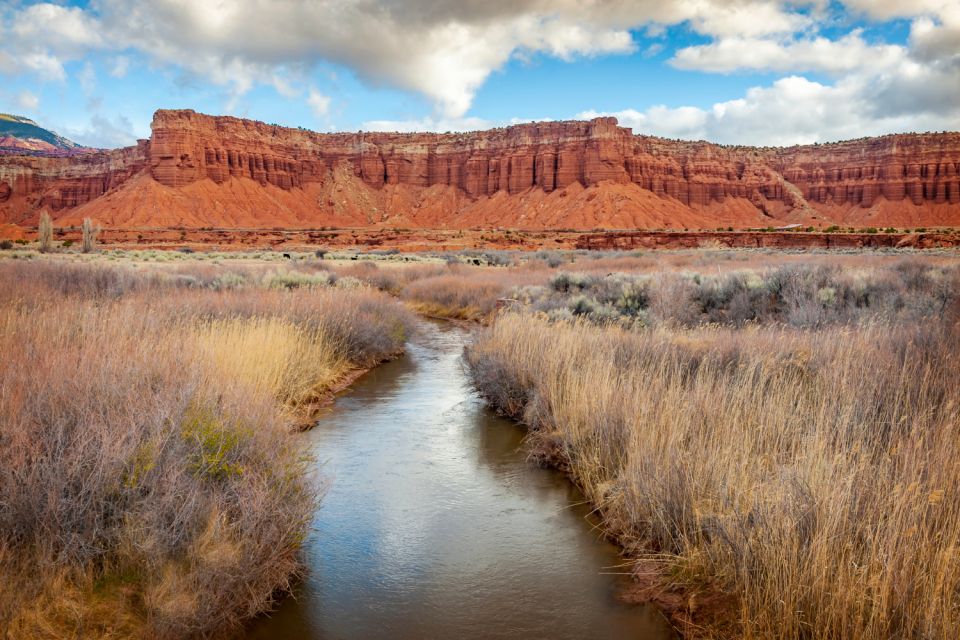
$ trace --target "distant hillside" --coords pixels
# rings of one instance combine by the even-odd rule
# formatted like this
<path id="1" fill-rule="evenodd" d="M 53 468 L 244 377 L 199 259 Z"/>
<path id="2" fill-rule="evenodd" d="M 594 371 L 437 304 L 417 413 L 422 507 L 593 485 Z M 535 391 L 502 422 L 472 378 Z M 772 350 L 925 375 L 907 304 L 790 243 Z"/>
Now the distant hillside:
<path id="1" fill-rule="evenodd" d="M 0 155 L 24 155 L 67 156 L 91 151 L 91 150 L 40 126 L 31 119 L 15 115 L 0 113 Z"/>

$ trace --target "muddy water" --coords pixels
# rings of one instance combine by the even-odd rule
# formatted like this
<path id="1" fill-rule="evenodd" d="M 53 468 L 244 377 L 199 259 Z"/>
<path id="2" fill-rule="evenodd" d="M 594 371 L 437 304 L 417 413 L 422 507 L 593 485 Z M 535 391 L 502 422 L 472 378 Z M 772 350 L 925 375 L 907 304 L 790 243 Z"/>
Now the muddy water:
<path id="1" fill-rule="evenodd" d="M 655 609 L 618 603 L 616 597 L 621 561 L 614 547 L 599 538 L 580 495 L 562 475 L 529 463 L 521 449 L 522 431 L 514 423 L 496 417 L 471 391 L 460 356 L 468 333 L 452 326 L 424 322 L 421 333 L 408 346 L 408 356 L 381 367 L 359 381 L 307 434 L 332 484 L 317 514 L 307 552 L 309 573 L 293 598 L 288 598 L 273 615 L 255 622 L 248 633 L 251 638 L 629 638 L 662 640 L 673 636 Z"/>

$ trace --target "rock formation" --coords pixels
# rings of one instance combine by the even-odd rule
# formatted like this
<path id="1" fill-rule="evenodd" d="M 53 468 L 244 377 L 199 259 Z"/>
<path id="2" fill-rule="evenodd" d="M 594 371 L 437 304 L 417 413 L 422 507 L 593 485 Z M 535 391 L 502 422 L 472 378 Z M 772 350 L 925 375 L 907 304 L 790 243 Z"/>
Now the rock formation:
<path id="1" fill-rule="evenodd" d="M 774 148 L 736 147 L 635 135 L 611 117 L 584 121 L 531 123 L 487 131 L 453 134 L 347 133 L 322 134 L 229 117 L 212 117 L 186 110 L 156 112 L 151 139 L 133 147 L 66 158 L 0 157 L 0 222 L 29 223 L 44 206 L 69 223 L 90 216 L 112 226 L 281 227 L 359 226 L 575 228 L 714 228 L 720 226 L 775 226 L 782 222 L 824 225 L 960 225 L 960 133 L 902 134 L 829 144 Z"/>

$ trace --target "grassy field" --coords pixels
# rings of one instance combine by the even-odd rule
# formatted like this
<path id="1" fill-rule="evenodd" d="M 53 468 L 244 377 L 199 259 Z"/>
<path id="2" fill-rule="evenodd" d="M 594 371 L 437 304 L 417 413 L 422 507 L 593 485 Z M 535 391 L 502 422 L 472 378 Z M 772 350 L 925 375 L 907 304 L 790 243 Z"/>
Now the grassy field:
<path id="1" fill-rule="evenodd" d="M 960 386 L 960 273 L 955 260 L 911 259 L 890 262 L 857 255 L 850 265 L 828 259 L 809 265 L 770 265 L 727 273 L 555 273 L 485 331 L 466 355 L 476 384 L 495 408 L 528 424 L 533 453 L 567 470 L 603 515 L 605 524 L 636 560 L 637 575 L 646 586 L 641 596 L 669 605 L 682 630 L 692 636 L 766 638 L 953 638 L 960 622 Z"/>
<path id="2" fill-rule="evenodd" d="M 650 253 L 466 252 L 411 256 L 391 254 L 166 254 L 159 252 L 56 253 L 44 256 L 20 250 L 0 252 L 0 416 L 0 573 L 0 616 L 12 637 L 198 635 L 228 629 L 268 607 L 299 570 L 297 551 L 324 485 L 291 435 L 346 375 L 399 353 L 409 329 L 408 309 L 486 324 L 465 356 L 476 386 L 495 408 L 529 426 L 529 447 L 540 460 L 567 470 L 601 514 L 607 531 L 625 546 L 639 580 L 638 597 L 666 605 L 685 635 L 728 638 L 952 638 L 960 624 L 960 565 L 960 256 L 955 252 L 792 252 L 705 250 Z"/>
<path id="3" fill-rule="evenodd" d="M 237 273 L 219 266 L 185 263 L 172 270 L 99 261 L 90 265 L 62 257 L 0 261 L 0 523 L 0 630 L 5 637 L 179 637 L 219 633 L 268 608 L 300 570 L 298 551 L 324 485 L 293 434 L 337 383 L 354 370 L 371 366 L 402 351 L 409 324 L 408 312 L 391 297 L 354 282 L 341 287 L 302 281 L 285 271 Z"/>

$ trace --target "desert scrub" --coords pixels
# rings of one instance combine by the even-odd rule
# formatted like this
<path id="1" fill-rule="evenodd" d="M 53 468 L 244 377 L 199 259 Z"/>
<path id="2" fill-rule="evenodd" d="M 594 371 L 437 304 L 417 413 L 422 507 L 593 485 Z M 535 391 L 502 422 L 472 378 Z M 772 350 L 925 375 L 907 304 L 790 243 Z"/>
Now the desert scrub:
<path id="1" fill-rule="evenodd" d="M 269 607 L 299 573 L 299 550 L 323 487 L 312 460 L 292 435 L 297 417 L 349 368 L 368 366 L 401 350 L 409 321 L 403 306 L 378 292 L 306 289 L 292 292 L 249 287 L 219 291 L 181 284 L 181 277 L 124 268 L 45 262 L 30 264 L 0 263 L 0 349 L 15 356 L 0 359 L 0 608 L 0 632 L 11 637 L 180 637 L 221 634 Z"/>
<path id="2" fill-rule="evenodd" d="M 496 308 L 497 300 L 506 296 L 513 286 L 533 282 L 538 282 L 543 278 L 538 275 L 520 271 L 495 270 L 455 265 L 446 274 L 426 277 L 412 281 L 401 289 L 399 296 L 419 312 L 442 317 L 475 320 L 487 320 Z"/>
<path id="3" fill-rule="evenodd" d="M 691 326 L 711 324 L 742 326 L 751 323 L 783 324 L 811 328 L 829 325 L 893 320 L 907 322 L 927 318 L 940 318 L 960 293 L 960 268 L 906 260 L 890 266 L 848 270 L 832 265 L 805 266 L 794 265 L 758 270 L 741 270 L 719 275 L 710 275 L 697 272 L 642 274 L 616 272 L 597 274 L 559 272 L 550 279 L 549 286 L 516 290 L 514 295 L 530 308 L 553 317 L 565 317 L 561 309 L 599 324 L 619 323 L 624 326 Z"/>
<path id="4" fill-rule="evenodd" d="M 667 582 L 684 585 L 691 603 L 704 591 L 729 593 L 734 608 L 724 616 L 735 628 L 700 630 L 708 636 L 760 638 L 953 638 L 960 623 L 960 566 L 955 557 L 960 541 L 960 399 L 960 330 L 955 309 L 940 321 L 832 327 L 814 331 L 777 327 L 654 329 L 639 332 L 513 313 L 502 316 L 468 349 L 467 358 L 475 384 L 496 408 L 527 423 L 534 452 L 566 467 L 601 513 L 608 528 L 646 565 L 659 566 Z"/>

